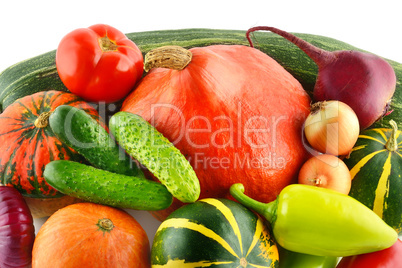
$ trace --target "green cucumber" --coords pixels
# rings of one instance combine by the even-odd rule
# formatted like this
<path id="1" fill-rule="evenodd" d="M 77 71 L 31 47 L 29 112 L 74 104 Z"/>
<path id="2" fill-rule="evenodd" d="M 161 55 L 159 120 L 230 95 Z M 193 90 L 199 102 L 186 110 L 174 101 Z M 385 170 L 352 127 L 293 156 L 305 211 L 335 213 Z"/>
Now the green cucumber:
<path id="1" fill-rule="evenodd" d="M 136 159 L 158 178 L 161 183 L 164 184 L 172 195 L 179 200 L 185 203 L 195 202 L 199 198 L 200 192 L 200 186 L 199 181 L 191 165 L 181 152 L 165 137 L 154 127 L 140 116 L 126 112 L 118 112 L 112 116 L 109 122 L 109 127 L 116 140 L 126 151 L 131 156 Z"/>
<path id="2" fill-rule="evenodd" d="M 61 91 L 67 91 L 57 73 L 55 62 L 55 50 L 49 52 L 21 62 L 9 67 L 0 74 L 0 112 L 17 99 L 36 92 L 54 89 Z M 238 30 L 198 29 L 180 29 L 178 30 L 168 30 L 131 33 L 126 34 L 128 38 L 135 42 L 144 55 L 152 49 L 166 45 L 177 45 L 185 48 L 200 47 L 218 44 L 225 44 L 230 45 L 235 44 L 248 45 L 245 36 L 246 31 Z M 311 95 L 313 90 L 318 70 L 316 65 L 304 52 L 287 40 L 270 32 L 253 32 L 256 47 L 276 60 L 301 83 L 306 91 Z M 388 127 L 388 120 L 394 119 L 402 130 L 402 121 L 398 119 L 402 117 L 402 64 L 391 60 L 387 59 L 394 69 L 397 77 L 397 87 L 391 105 L 392 113 L 382 120 L 374 124 L 373 127 Z M 319 47 L 330 51 L 339 50 L 354 50 L 365 51 L 351 45 L 329 37 L 307 34 L 295 33 L 295 35 Z M 108 106 L 103 108 L 107 117 L 110 112 L 116 111 L 116 106 L 122 103 L 112 104 L 110 111 Z M 102 117 L 105 113 L 100 113 Z"/>
<path id="3" fill-rule="evenodd" d="M 120 174 L 145 178 L 143 173 L 136 164 L 118 145 L 112 138 L 104 127 L 83 110 L 69 105 L 61 105 L 56 108 L 49 117 L 49 124 L 53 132 L 62 142 L 76 151 L 81 155 L 92 165 L 97 168 Z"/>
<path id="4" fill-rule="evenodd" d="M 102 204 L 126 209 L 145 210 L 149 211 L 165 209 L 169 207 L 173 200 L 172 196 L 163 185 L 157 182 L 137 177 L 113 173 L 80 163 L 66 160 L 58 160 L 48 163 L 45 167 L 44 176 L 48 184 L 64 194 L 90 202 Z"/>

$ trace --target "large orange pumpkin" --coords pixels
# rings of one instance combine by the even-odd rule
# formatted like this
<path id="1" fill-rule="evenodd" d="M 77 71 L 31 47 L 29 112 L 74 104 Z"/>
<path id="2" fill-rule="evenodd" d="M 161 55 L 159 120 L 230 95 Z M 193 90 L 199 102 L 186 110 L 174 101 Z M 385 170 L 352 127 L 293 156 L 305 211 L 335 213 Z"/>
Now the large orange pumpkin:
<path id="1" fill-rule="evenodd" d="M 87 267 L 96 268 L 100 267 L 111 268 L 117 267 L 150 268 L 150 247 L 148 238 L 146 233 L 139 223 L 130 215 L 126 212 L 122 210 L 98 204 L 90 203 L 77 203 L 63 208 L 54 213 L 44 224 L 39 231 L 35 240 L 32 253 L 32 268 L 64 268 Z"/>
<path id="2" fill-rule="evenodd" d="M 145 67 L 155 67 L 148 73 L 124 102 L 121 110 L 141 115 L 167 137 L 187 158 L 193 166 L 201 184 L 201 198 L 230 198 L 229 189 L 230 185 L 240 182 L 246 185 L 246 194 L 262 202 L 272 201 L 285 186 L 296 181 L 298 171 L 308 155 L 302 141 L 302 126 L 310 110 L 310 99 L 298 81 L 273 59 L 256 49 L 237 45 L 218 45 L 193 49 L 184 52 L 177 48 L 162 48 L 146 56 Z M 182 205 L 176 200 L 169 210 L 154 213 L 161 221 L 173 210 Z M 181 53 L 176 54 L 176 49 Z"/>

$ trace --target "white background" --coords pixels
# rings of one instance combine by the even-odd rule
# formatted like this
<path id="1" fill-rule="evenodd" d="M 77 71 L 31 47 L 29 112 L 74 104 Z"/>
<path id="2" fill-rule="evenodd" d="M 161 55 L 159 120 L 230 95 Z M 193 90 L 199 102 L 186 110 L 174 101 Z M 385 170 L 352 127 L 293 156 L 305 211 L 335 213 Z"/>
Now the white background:
<path id="1" fill-rule="evenodd" d="M 341 0 L 335 1 L 268 1 L 232 1 L 207 0 L 199 1 L 116 1 L 105 0 L 89 1 L 84 0 L 54 1 L 16 1 L 2 1 L 0 5 L 0 72 L 15 63 L 57 48 L 58 43 L 64 35 L 75 29 L 99 23 L 109 24 L 125 33 L 165 29 L 198 28 L 231 29 L 246 30 L 251 27 L 261 25 L 273 26 L 287 31 L 328 36 L 348 43 L 376 54 L 402 63 L 402 0 L 380 1 Z M 146 212 L 130 211 L 148 233 L 151 242 L 159 223 Z M 36 220 L 36 228 L 39 229 L 44 220 Z"/>

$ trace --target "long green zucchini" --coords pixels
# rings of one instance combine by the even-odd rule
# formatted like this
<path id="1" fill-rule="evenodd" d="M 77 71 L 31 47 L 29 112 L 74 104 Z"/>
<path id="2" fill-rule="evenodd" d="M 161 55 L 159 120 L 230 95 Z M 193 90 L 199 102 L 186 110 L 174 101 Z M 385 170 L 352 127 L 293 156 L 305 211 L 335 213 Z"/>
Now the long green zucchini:
<path id="1" fill-rule="evenodd" d="M 40 91 L 53 89 L 67 91 L 58 76 L 55 65 L 55 50 L 54 50 L 11 66 L 0 74 L 0 112 L 19 98 Z M 144 54 L 154 48 L 166 45 L 178 45 L 187 48 L 205 46 L 216 44 L 239 44 L 248 45 L 245 36 L 245 31 L 237 30 L 197 29 L 182 29 L 178 30 L 151 31 L 126 34 L 129 38 L 134 41 Z M 283 38 L 270 32 L 259 32 L 254 34 L 255 43 L 256 47 L 276 60 L 296 78 L 303 86 L 307 92 L 311 95 L 315 82 L 318 69 L 314 62 L 297 47 Z M 394 61 L 388 60 L 395 70 L 397 78 L 397 88 L 391 106 L 393 113 L 382 120 L 374 124 L 373 127 L 387 127 L 389 119 L 394 119 L 402 129 L 402 120 L 398 119 L 402 117 L 402 64 Z M 363 50 L 329 37 L 296 33 L 295 35 L 317 46 L 331 51 L 336 50 Z"/>

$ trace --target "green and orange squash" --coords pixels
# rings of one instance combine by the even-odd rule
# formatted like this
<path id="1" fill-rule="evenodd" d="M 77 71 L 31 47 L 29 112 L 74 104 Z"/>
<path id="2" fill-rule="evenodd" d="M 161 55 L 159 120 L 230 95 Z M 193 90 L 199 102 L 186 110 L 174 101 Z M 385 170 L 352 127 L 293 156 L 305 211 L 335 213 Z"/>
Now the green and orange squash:
<path id="1" fill-rule="evenodd" d="M 34 198 L 40 198 L 59 197 L 63 195 L 47 184 L 42 174 L 44 170 L 45 165 L 51 161 L 61 159 L 72 160 L 82 162 L 84 161 L 83 157 L 57 139 L 48 124 L 48 118 L 52 111 L 57 107 L 63 104 L 78 107 L 84 110 L 99 121 L 99 114 L 92 106 L 73 94 L 59 91 L 44 91 L 21 98 L 6 108 L 0 116 L 0 184 L 12 186 L 18 189 L 23 196 Z"/>
<path id="2" fill-rule="evenodd" d="M 155 235 L 151 252 L 151 262 L 153 268 L 168 267 L 268 267 L 274 268 L 279 266 L 278 249 L 270 232 L 269 225 L 258 216 L 237 202 L 227 199 L 206 198 L 181 207 L 173 212 L 160 226 Z"/>
<path id="3" fill-rule="evenodd" d="M 390 122 L 392 128 L 375 128 L 366 130 L 361 133 L 355 145 L 350 154 L 344 161 L 350 170 L 352 181 L 350 195 L 371 209 L 400 234 L 402 233 L 402 149 L 402 138 L 401 131 L 397 129 L 397 125 L 392 119 Z"/>

